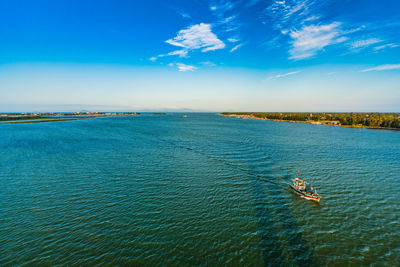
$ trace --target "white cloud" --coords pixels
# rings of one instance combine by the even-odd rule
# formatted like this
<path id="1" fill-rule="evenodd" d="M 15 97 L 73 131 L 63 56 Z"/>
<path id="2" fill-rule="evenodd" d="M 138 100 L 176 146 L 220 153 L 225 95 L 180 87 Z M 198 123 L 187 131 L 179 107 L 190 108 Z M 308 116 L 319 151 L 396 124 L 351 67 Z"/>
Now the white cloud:
<path id="1" fill-rule="evenodd" d="M 351 47 L 354 49 L 361 49 L 377 43 L 382 42 L 382 40 L 375 38 L 371 38 L 369 39 L 356 41 L 351 44 Z"/>
<path id="2" fill-rule="evenodd" d="M 338 22 L 332 22 L 334 23 L 323 25 L 316 25 L 304 26 L 299 30 L 294 30 L 290 32 L 290 36 L 292 39 L 292 47 L 289 52 L 290 54 L 290 59 L 294 59 L 296 60 L 308 58 L 314 56 L 317 52 L 321 50 L 325 47 L 329 45 L 342 42 L 347 39 L 344 37 L 339 37 L 340 33 L 339 29 L 340 23 Z"/>
<path id="3" fill-rule="evenodd" d="M 228 38 L 227 40 L 230 42 L 234 43 L 240 41 L 239 39 L 233 38 Z"/>
<path id="4" fill-rule="evenodd" d="M 231 54 L 233 52 L 242 46 L 242 44 L 239 44 L 237 45 L 230 50 Z"/>
<path id="5" fill-rule="evenodd" d="M 361 71 L 361 72 L 376 71 L 393 70 L 395 70 L 400 69 L 400 64 L 387 64 L 385 65 L 380 65 L 375 67 L 362 70 Z"/>
<path id="6" fill-rule="evenodd" d="M 179 71 L 183 72 L 192 71 L 196 70 L 198 68 L 196 67 L 191 65 L 187 65 L 182 63 L 176 63 L 177 66 Z"/>
<path id="7" fill-rule="evenodd" d="M 175 46 L 182 47 L 187 50 L 203 49 L 200 51 L 204 52 L 216 50 L 225 48 L 225 44 L 211 31 L 211 24 L 199 23 L 201 24 L 194 25 L 186 29 L 180 30 L 177 35 L 177 36 L 172 39 L 167 40 L 166 43 L 170 44 Z"/>
<path id="8" fill-rule="evenodd" d="M 274 76 L 269 77 L 268 80 L 281 78 L 293 75 L 302 72 L 300 71 L 294 71 L 292 72 L 287 73 L 283 74 L 279 74 Z"/>
<path id="9" fill-rule="evenodd" d="M 183 49 L 181 50 L 179 50 L 173 51 L 167 54 L 168 55 L 170 56 L 177 55 L 180 57 L 187 57 L 188 51 Z"/>
<path id="10" fill-rule="evenodd" d="M 203 52 L 211 51 L 225 48 L 225 43 L 220 40 L 211 30 L 211 24 L 200 23 L 179 31 L 176 37 L 173 38 L 166 41 L 165 42 L 175 46 L 182 47 L 183 49 L 173 51 L 166 54 L 161 54 L 157 56 L 151 57 L 150 60 L 154 62 L 159 58 L 167 56 L 171 56 L 188 57 L 188 52 L 191 50 L 195 50 L 199 49 Z"/>

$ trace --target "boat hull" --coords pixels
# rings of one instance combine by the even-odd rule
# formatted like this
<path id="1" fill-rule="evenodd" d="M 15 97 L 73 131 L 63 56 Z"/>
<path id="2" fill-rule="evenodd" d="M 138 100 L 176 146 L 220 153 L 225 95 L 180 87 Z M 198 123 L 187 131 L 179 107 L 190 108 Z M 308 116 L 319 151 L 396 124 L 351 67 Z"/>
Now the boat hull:
<path id="1" fill-rule="evenodd" d="M 296 194 L 305 199 L 317 202 L 321 202 L 320 201 L 322 197 L 323 196 L 314 196 L 306 194 L 298 190 L 291 184 L 289 184 L 289 186 Z"/>

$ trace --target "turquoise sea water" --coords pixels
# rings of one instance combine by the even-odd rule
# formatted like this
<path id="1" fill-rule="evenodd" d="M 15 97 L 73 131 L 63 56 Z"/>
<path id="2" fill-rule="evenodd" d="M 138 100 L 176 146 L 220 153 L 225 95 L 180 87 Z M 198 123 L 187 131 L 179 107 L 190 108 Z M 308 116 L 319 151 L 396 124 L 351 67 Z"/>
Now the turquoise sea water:
<path id="1" fill-rule="evenodd" d="M 354 266 L 374 264 L 400 266 L 400 131 L 356 129 L 298 123 L 235 119 L 222 117 L 215 114 L 189 114 L 185 119 L 182 114 L 169 114 L 165 116 L 152 116 L 146 115 L 109 117 L 75 121 L 28 124 L 0 125 L 0 266 L 17 265 L 161 265 L 245 265 Z M 323 198 L 319 204 L 299 198 L 288 189 L 287 180 L 296 174 L 297 169 L 301 170 L 301 177 L 314 184 Z"/>

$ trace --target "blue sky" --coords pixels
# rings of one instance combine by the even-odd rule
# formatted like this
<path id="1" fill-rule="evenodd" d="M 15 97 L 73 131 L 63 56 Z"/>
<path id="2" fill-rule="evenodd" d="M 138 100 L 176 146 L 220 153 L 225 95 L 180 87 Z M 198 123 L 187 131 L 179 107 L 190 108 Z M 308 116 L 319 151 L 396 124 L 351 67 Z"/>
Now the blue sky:
<path id="1" fill-rule="evenodd" d="M 2 0 L 0 7 L 0 112 L 12 111 L 93 109 L 112 110 L 132 110 L 261 111 L 400 111 L 400 13 L 400 2 L 395 0 L 382 1 L 362 0 L 319 1 L 314 0 L 170 1 L 136 1 L 132 0 L 96 1 L 49 1 L 37 0 L 28 1 Z"/>

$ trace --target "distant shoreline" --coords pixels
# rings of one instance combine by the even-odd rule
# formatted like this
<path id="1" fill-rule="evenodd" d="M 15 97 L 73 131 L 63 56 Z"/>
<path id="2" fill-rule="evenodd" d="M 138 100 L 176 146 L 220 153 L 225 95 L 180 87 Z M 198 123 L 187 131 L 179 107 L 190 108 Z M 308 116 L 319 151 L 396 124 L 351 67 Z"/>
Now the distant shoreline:
<path id="1" fill-rule="evenodd" d="M 264 117 L 254 116 L 255 113 L 251 113 L 251 112 L 244 114 L 240 113 L 236 113 L 225 112 L 217 114 L 224 117 L 231 117 L 245 119 L 265 120 L 274 121 L 286 122 L 297 123 L 306 123 L 320 125 L 324 125 L 340 127 L 351 128 L 362 128 L 380 130 L 391 130 L 400 131 L 400 128 L 386 127 L 375 126 L 355 125 L 341 125 L 343 124 L 336 122 L 338 121 L 325 120 L 321 121 L 311 120 L 300 120 L 284 119 L 280 119 Z M 306 113 L 278 113 L 280 114 L 304 114 Z M 272 114 L 270 113 L 256 113 L 258 114 Z M 317 114 L 321 114 L 319 113 L 314 113 Z M 358 113 L 361 114 L 365 114 L 363 113 Z M 344 113 L 339 113 L 342 114 Z"/>
<path id="2" fill-rule="evenodd" d="M 5 124 L 23 124 L 47 122 L 66 121 L 70 121 L 88 119 L 98 118 L 112 116 L 137 116 L 142 114 L 138 112 L 88 112 L 84 111 L 82 112 L 40 112 L 18 113 L 0 113 L 0 125 Z M 145 115 L 152 116 L 166 115 L 169 113 L 161 112 L 148 113 L 150 114 L 145 113 Z"/>
<path id="3" fill-rule="evenodd" d="M 140 113 L 134 112 L 69 112 L 65 113 L 45 112 L 42 113 L 37 112 L 33 113 L 4 113 L 0 114 L 0 124 L 18 124 L 41 123 L 47 122 L 66 121 L 72 121 L 77 120 L 97 118 L 106 116 L 119 115 L 140 115 Z"/>

